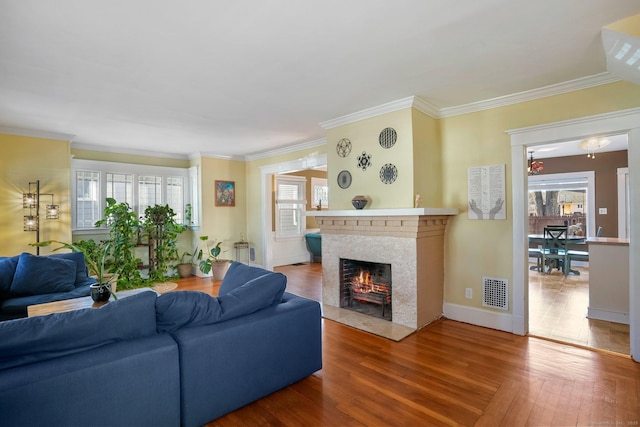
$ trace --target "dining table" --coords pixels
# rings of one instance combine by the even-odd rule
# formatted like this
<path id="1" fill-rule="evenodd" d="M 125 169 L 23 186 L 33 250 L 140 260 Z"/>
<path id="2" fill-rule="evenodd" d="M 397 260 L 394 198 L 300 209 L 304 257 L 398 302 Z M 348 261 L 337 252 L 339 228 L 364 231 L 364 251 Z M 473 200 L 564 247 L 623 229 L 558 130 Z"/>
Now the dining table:
<path id="1" fill-rule="evenodd" d="M 528 237 L 529 243 L 537 244 L 540 250 L 544 244 L 545 238 L 544 234 L 529 234 Z M 569 235 L 565 237 L 567 244 L 575 244 L 584 243 L 586 239 L 586 236 Z M 569 267 L 569 274 L 579 275 L 581 273 L 577 270 L 574 270 Z M 532 270 L 538 270 L 538 266 L 533 266 L 529 268 Z"/>

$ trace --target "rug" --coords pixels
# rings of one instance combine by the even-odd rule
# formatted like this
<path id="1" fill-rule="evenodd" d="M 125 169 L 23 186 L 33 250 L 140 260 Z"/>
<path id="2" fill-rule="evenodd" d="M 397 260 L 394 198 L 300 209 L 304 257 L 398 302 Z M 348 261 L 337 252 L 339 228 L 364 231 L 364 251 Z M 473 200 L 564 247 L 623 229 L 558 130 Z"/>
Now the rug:
<path id="1" fill-rule="evenodd" d="M 153 289 L 157 292 L 161 294 L 172 290 L 176 289 L 178 285 L 174 282 L 164 282 L 160 283 L 156 283 L 153 285 Z"/>

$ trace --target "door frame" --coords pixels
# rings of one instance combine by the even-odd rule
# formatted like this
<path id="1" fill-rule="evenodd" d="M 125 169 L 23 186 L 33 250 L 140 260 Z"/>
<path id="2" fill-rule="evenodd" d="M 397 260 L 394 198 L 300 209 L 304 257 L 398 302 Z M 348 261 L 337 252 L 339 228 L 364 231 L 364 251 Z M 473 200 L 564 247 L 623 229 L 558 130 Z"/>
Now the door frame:
<path id="1" fill-rule="evenodd" d="M 528 307 L 528 268 L 527 211 L 528 195 L 527 156 L 528 148 L 540 145 L 570 141 L 596 135 L 628 134 L 628 144 L 630 203 L 630 230 L 629 261 L 630 294 L 629 298 L 630 308 L 630 356 L 636 361 L 640 361 L 640 275 L 636 265 L 640 266 L 640 228 L 632 226 L 640 221 L 640 197 L 634 196 L 634 188 L 640 189 L 640 107 L 614 112 L 506 131 L 511 137 L 513 237 L 513 299 L 512 332 L 523 336 L 528 333 L 529 318 Z"/>

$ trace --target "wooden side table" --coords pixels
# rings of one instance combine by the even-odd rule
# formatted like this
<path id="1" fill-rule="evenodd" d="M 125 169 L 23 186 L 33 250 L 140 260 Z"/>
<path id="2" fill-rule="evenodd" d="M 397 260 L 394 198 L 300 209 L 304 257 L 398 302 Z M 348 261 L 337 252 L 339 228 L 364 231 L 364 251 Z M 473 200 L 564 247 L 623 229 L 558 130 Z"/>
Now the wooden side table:
<path id="1" fill-rule="evenodd" d="M 71 299 L 33 305 L 27 307 L 28 317 L 32 317 L 71 311 L 88 308 L 99 308 L 109 303 L 113 299 L 103 302 L 94 302 L 90 296 Z M 134 295 L 144 291 L 154 291 L 150 288 L 140 288 L 131 290 L 116 292 L 119 299 Z"/>

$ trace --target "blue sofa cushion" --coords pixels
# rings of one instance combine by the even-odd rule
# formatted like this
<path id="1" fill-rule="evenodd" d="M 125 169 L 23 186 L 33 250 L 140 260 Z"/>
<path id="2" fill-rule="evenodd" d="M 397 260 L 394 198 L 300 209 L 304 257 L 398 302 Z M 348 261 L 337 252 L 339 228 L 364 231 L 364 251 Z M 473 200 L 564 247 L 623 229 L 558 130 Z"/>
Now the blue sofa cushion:
<path id="1" fill-rule="evenodd" d="M 84 254 L 81 252 L 71 252 L 67 253 L 62 253 L 49 255 L 50 257 L 61 258 L 74 261 L 76 264 L 76 276 L 75 283 L 76 287 L 87 281 L 88 277 L 88 271 L 85 260 Z"/>
<path id="2" fill-rule="evenodd" d="M 68 312 L 0 322 L 0 370 L 63 356 L 113 343 L 156 334 L 155 311 L 156 293 L 151 291 L 136 294 L 111 302 L 99 308 L 90 308 Z"/>
<path id="3" fill-rule="evenodd" d="M 76 261 L 60 258 L 54 258 L 47 256 L 38 256 L 28 253 L 22 253 L 19 258 L 10 291 L 12 296 L 21 296 L 65 292 L 69 292 L 75 288 L 76 274 Z"/>
<path id="4" fill-rule="evenodd" d="M 19 256 L 12 257 L 4 257 L 0 258 L 0 299 L 6 299 L 10 297 L 10 290 L 13 279 L 15 272 L 16 267 L 18 262 Z"/>
<path id="5" fill-rule="evenodd" d="M 282 299 L 286 286 L 287 277 L 280 273 L 271 273 L 252 280 L 222 296 L 216 298 L 202 292 L 184 291 L 170 292 L 159 296 L 156 303 L 157 328 L 159 333 L 170 333 L 182 328 L 212 324 L 228 320 L 255 312 L 263 308 L 279 303 Z"/>
<path id="6" fill-rule="evenodd" d="M 253 266 L 249 266 L 239 262 L 233 262 L 229 268 L 220 286 L 218 295 L 220 296 L 228 293 L 232 290 L 243 285 L 249 281 L 264 275 L 273 273 L 274 272 Z"/>
<path id="7" fill-rule="evenodd" d="M 3 313 L 21 315 L 25 318 L 27 315 L 27 307 L 31 305 L 41 304 L 50 302 L 83 297 L 90 295 L 90 285 L 97 282 L 90 278 L 79 286 L 68 292 L 33 295 L 17 297 L 13 297 L 0 302 L 0 311 Z"/>

